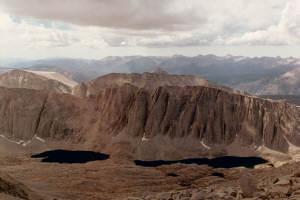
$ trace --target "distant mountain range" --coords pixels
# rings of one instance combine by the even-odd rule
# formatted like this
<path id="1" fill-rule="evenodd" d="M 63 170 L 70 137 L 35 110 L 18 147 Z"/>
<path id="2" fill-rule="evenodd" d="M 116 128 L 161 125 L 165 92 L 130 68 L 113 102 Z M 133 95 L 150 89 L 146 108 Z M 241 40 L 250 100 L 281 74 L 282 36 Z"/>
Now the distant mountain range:
<path id="1" fill-rule="evenodd" d="M 300 59 L 296 58 L 266 57 L 257 57 L 253 58 L 240 56 L 230 56 L 220 57 L 213 55 L 201 55 L 193 57 L 189 57 L 178 55 L 170 57 L 149 57 L 139 56 L 117 57 L 109 57 L 99 60 L 75 59 L 59 58 L 61 59 L 47 59 L 15 63 L 3 67 L 10 67 L 22 69 L 44 71 L 54 71 L 62 74 L 78 82 L 85 82 L 94 79 L 99 76 L 110 73 L 137 73 L 150 72 L 158 68 L 173 74 L 194 75 L 199 75 L 204 78 L 217 83 L 258 95 L 300 95 L 300 83 L 298 80 L 300 77 Z"/>

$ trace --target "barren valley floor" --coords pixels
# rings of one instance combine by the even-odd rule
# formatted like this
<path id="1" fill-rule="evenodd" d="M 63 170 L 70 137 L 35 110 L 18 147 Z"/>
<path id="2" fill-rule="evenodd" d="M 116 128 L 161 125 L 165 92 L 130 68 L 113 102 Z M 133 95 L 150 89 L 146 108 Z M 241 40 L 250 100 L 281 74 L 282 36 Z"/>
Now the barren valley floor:
<path id="1" fill-rule="evenodd" d="M 200 195 L 205 199 L 243 199 L 242 195 L 241 181 L 246 181 L 246 188 L 258 192 L 256 195 L 257 199 L 261 196 L 265 195 L 266 199 L 276 199 L 276 192 L 285 197 L 291 196 L 292 192 L 287 190 L 282 191 L 282 188 L 294 188 L 298 185 L 297 164 L 288 164 L 282 167 L 274 168 L 266 164 L 261 164 L 267 168 L 257 169 L 251 169 L 242 167 L 229 169 L 219 168 L 215 169 L 206 165 L 188 164 L 180 164 L 164 165 L 156 167 L 148 167 L 136 166 L 132 161 L 110 159 L 90 162 L 81 164 L 70 164 L 48 163 L 40 162 L 40 159 L 30 158 L 30 154 L 14 154 L 0 153 L 0 167 L 2 173 L 8 174 L 16 180 L 24 184 L 44 199 L 55 200 L 80 200 L 135 199 L 201 199 Z M 19 199 L 14 198 L 10 195 L 6 199 Z M 252 188 L 253 183 L 256 189 Z M 274 192 L 274 187 L 278 187 Z M 276 184 L 281 181 L 282 183 Z"/>

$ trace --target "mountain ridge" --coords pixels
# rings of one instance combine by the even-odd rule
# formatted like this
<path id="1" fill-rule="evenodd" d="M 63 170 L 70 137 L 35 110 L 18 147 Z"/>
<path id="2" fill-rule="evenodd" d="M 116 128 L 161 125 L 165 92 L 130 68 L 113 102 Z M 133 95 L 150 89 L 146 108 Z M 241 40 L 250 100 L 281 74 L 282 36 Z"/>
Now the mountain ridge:
<path id="1" fill-rule="evenodd" d="M 213 55 L 200 55 L 192 57 L 180 56 L 179 55 L 170 57 L 140 56 L 114 57 L 107 57 L 99 60 L 77 59 L 48 59 L 23 62 L 14 65 L 13 67 L 21 68 L 29 70 L 50 71 L 56 71 L 78 82 L 86 82 L 94 79 L 99 76 L 111 73 L 141 73 L 153 71 L 158 67 L 169 73 L 176 74 L 195 75 L 199 75 L 208 80 L 237 89 L 246 91 L 253 94 L 258 95 L 268 93 L 276 94 L 277 90 L 269 87 L 264 89 L 265 85 L 272 83 L 278 84 L 277 80 L 284 74 L 293 70 L 300 68 L 300 59 L 291 57 L 287 58 L 275 57 L 255 57 L 233 56 L 230 55 L 221 57 Z M 287 85 L 287 89 L 282 91 L 281 94 L 290 94 L 290 90 L 298 93 L 298 86 L 292 85 Z M 283 89 L 286 86 L 282 85 Z"/>
<path id="2" fill-rule="evenodd" d="M 81 83 L 74 88 L 73 93 L 76 96 L 83 97 L 87 97 L 91 95 L 96 95 L 102 90 L 113 87 L 117 87 L 121 86 L 125 84 L 131 84 L 139 88 L 155 88 L 161 86 L 177 86 L 181 87 L 188 86 L 204 86 L 213 88 L 217 88 L 229 92 L 246 94 L 245 92 L 236 90 L 230 88 L 207 80 L 199 76 L 193 75 L 182 75 L 170 74 L 159 68 L 150 73 L 149 72 L 145 72 L 141 74 L 135 73 L 127 74 L 117 73 L 113 73 L 102 76 L 90 81 L 83 83 Z"/>
<path id="3" fill-rule="evenodd" d="M 54 141 L 76 144 L 87 149 L 108 153 L 116 157 L 132 159 L 166 159 L 181 159 L 191 157 L 199 157 L 223 155 L 262 155 L 272 159 L 282 153 L 290 159 L 298 159 L 297 155 L 300 151 L 300 108 L 295 105 L 285 103 L 280 101 L 261 99 L 206 80 L 198 76 L 174 75 L 160 71 L 153 73 L 146 72 L 142 74 L 135 73 L 129 74 L 114 73 L 99 77 L 92 81 L 76 86 L 73 95 L 65 94 L 50 90 L 44 90 L 0 87 L 0 129 L 4 138 L 21 140 L 29 142 L 37 137 L 45 141 Z M 273 152 L 271 157 L 265 152 Z M 36 75 L 29 72 L 24 72 L 32 75 Z M 11 71 L 15 73 L 20 71 Z"/>
<path id="4" fill-rule="evenodd" d="M 4 87 L 13 88 L 24 88 L 50 91 L 64 93 L 71 93 L 72 89 L 72 87 L 75 86 L 72 81 L 68 81 L 67 77 L 61 81 L 61 80 L 54 78 L 57 77 L 64 78 L 63 76 L 58 74 L 59 73 L 52 74 L 56 77 L 51 78 L 51 74 L 49 78 L 49 73 L 46 75 L 41 75 L 41 72 L 37 72 L 20 70 L 13 70 L 6 72 L 7 73 L 0 74 L 0 86 Z M 74 85 L 72 86 L 71 84 L 70 86 L 70 83 Z"/>
<path id="5" fill-rule="evenodd" d="M 299 108 L 294 105 L 226 92 L 218 89 L 199 86 L 188 86 L 184 87 L 172 86 L 162 86 L 155 88 L 139 88 L 129 84 L 118 87 L 105 89 L 95 96 L 83 99 L 67 94 L 52 93 L 36 90 L 0 88 L 0 129 L 7 138 L 16 139 L 27 141 L 36 136 L 48 142 L 53 141 L 64 142 L 66 146 L 75 144 L 79 147 L 111 154 L 113 158 L 151 160 L 164 159 L 164 160 L 211 156 L 216 157 L 222 155 L 260 155 L 277 162 L 276 157 L 280 152 L 286 155 L 286 160 L 294 159 L 295 151 L 290 149 L 293 144 L 296 148 L 297 153 L 300 145 Z M 259 147 L 264 147 L 275 152 L 273 156 L 263 154 L 267 151 Z"/>

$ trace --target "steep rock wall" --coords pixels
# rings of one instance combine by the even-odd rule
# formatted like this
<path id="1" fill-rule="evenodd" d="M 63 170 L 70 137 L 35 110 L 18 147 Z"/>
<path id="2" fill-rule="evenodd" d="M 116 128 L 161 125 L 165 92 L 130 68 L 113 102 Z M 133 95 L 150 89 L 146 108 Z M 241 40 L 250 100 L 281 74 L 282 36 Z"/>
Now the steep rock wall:
<path id="1" fill-rule="evenodd" d="M 128 85 L 123 87 L 108 89 L 98 95 L 95 101 L 97 101 L 95 109 L 100 113 L 102 121 L 101 128 L 103 132 L 114 134 L 125 133 L 133 137 L 142 137 L 145 133 L 145 137 L 150 138 L 158 135 L 165 136 L 172 138 L 179 138 L 190 136 L 202 140 L 207 144 L 212 146 L 218 144 L 222 144 L 227 145 L 233 142 L 238 136 L 244 145 L 263 145 L 286 153 L 288 146 L 286 138 L 290 138 L 294 142 L 298 144 L 298 134 L 300 133 L 299 108 L 293 105 L 279 102 L 274 102 L 258 98 L 228 93 L 224 91 L 216 89 L 204 87 L 183 87 L 185 88 L 167 86 L 154 89 L 139 89 L 132 86 Z"/>
<path id="2" fill-rule="evenodd" d="M 194 87 L 186 87 L 166 86 L 153 89 L 138 88 L 128 84 L 117 88 L 107 88 L 93 97 L 82 99 L 70 95 L 24 89 L 14 89 L 0 88 L 0 134 L 10 138 L 29 140 L 35 135 L 39 136 L 47 140 L 53 140 L 66 141 L 81 147 L 129 157 L 135 159 L 169 159 L 207 155 L 221 147 L 231 147 L 237 141 L 236 151 L 240 151 L 244 148 L 250 148 L 254 149 L 261 146 L 265 146 L 271 149 L 286 153 L 290 146 L 289 142 L 300 147 L 300 116 L 299 108 L 294 105 L 247 96 L 229 93 L 222 90 L 198 86 Z"/>

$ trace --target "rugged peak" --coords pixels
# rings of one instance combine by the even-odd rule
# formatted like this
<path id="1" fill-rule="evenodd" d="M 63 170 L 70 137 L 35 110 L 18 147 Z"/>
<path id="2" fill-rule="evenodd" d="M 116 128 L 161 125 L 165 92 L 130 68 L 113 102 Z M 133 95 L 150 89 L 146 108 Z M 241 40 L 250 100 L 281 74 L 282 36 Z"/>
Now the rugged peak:
<path id="1" fill-rule="evenodd" d="M 211 88 L 215 88 L 232 93 L 242 93 L 232 89 L 215 83 L 207 80 L 199 76 L 191 75 L 179 75 L 169 74 L 161 69 L 159 68 L 150 73 L 146 73 L 140 74 L 135 73 L 129 74 L 110 74 L 98 77 L 98 78 L 74 87 L 73 92 L 75 96 L 83 97 L 87 97 L 91 95 L 97 95 L 101 91 L 107 88 L 112 88 L 119 87 L 125 84 L 131 84 L 139 88 L 156 88 L 162 86 L 177 86 L 181 87 L 190 86 L 202 86 Z"/>
<path id="2" fill-rule="evenodd" d="M 27 72 L 23 70 L 15 69 L 12 70 L 7 72 L 9 74 L 26 74 Z"/>
<path id="3" fill-rule="evenodd" d="M 160 68 L 156 68 L 156 69 L 151 72 L 151 73 L 162 74 L 167 74 L 169 73 Z"/>
<path id="4" fill-rule="evenodd" d="M 55 80 L 64 84 L 67 85 L 72 88 L 76 86 L 78 83 L 71 79 L 57 72 L 43 71 L 36 71 L 26 70 L 26 72 L 34 73 L 34 74 L 44 77 L 48 79 Z"/>
<path id="5" fill-rule="evenodd" d="M 0 75 L 0 86 L 2 87 L 13 88 L 23 88 L 39 90 L 43 90 L 56 92 L 63 93 L 71 93 L 72 89 L 71 85 L 72 85 L 74 81 L 73 82 L 69 81 L 68 83 L 68 79 L 64 78 L 64 76 L 59 74 L 55 72 L 39 72 L 19 70 L 13 70 L 7 72 Z"/>

